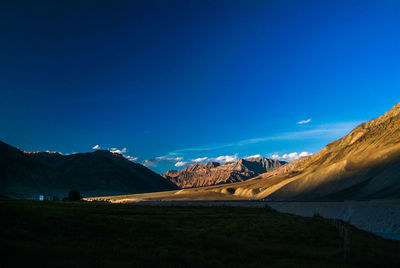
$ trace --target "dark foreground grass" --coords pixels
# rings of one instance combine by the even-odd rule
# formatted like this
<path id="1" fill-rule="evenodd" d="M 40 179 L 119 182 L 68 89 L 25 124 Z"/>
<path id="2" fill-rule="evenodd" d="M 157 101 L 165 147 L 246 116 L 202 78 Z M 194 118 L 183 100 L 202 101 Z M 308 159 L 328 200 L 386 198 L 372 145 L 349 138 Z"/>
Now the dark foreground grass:
<path id="1" fill-rule="evenodd" d="M 342 238 L 335 223 L 319 217 L 309 218 L 279 213 L 269 209 L 222 207 L 170 207 L 140 206 L 77 202 L 51 202 L 0 200 L 0 245 L 1 255 L 0 266 L 9 267 L 23 266 L 30 267 L 148 267 L 160 266 L 181 267 L 253 267 L 278 266 L 316 267 L 365 266 L 400 267 L 400 242 L 383 239 L 345 224 L 349 234 L 349 250 L 347 260 L 343 259 Z"/>

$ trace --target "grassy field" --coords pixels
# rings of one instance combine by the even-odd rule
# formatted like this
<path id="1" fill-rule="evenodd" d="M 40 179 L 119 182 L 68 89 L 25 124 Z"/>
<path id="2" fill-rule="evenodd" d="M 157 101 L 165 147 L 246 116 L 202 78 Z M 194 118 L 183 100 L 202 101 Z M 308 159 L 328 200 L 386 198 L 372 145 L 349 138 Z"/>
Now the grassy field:
<path id="1" fill-rule="evenodd" d="M 55 202 L 21 201 L 2 199 L 0 203 L 0 249 L 2 253 L 0 267 L 24 266 L 61 267 L 152 267 L 156 266 L 179 267 L 254 267 L 267 266 L 285 267 L 290 266 L 305 267 L 372 266 L 400 266 L 400 241 L 385 240 L 341 222 L 315 217 L 309 218 L 279 213 L 267 208 L 209 207 L 174 207 L 140 206 L 86 202 Z M 347 258 L 344 260 L 344 248 L 348 249 Z M 348 234 L 346 239 L 342 236 L 344 228 Z M 343 240 L 348 241 L 348 246 L 343 247 Z"/>

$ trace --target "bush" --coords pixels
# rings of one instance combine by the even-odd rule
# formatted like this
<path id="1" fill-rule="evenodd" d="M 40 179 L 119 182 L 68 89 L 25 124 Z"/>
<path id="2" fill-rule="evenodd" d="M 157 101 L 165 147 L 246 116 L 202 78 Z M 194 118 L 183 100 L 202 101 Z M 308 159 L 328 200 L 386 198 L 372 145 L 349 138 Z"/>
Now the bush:
<path id="1" fill-rule="evenodd" d="M 315 218 L 324 218 L 317 212 L 315 212 L 313 216 Z"/>
<path id="2" fill-rule="evenodd" d="M 270 206 L 269 205 L 265 205 L 264 208 L 266 210 L 270 212 L 278 212 Z"/>
<path id="3" fill-rule="evenodd" d="M 71 190 L 68 195 L 69 196 L 65 198 L 62 200 L 69 201 L 78 201 L 82 199 L 82 197 L 80 193 L 81 192 Z"/>

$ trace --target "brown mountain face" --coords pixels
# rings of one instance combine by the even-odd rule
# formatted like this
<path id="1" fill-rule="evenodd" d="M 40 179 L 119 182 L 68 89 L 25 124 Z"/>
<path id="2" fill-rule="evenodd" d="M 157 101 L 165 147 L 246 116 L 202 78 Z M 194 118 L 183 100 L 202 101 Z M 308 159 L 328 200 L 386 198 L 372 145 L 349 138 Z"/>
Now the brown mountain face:
<path id="1" fill-rule="evenodd" d="M 382 116 L 358 126 L 346 136 L 329 144 L 321 151 L 313 156 L 307 161 L 298 166 L 299 175 L 284 181 L 284 185 L 269 195 L 271 199 L 280 200 L 284 199 L 299 200 L 314 200 L 318 199 L 327 200 L 362 199 L 400 199 L 400 102 Z"/>
<path id="2" fill-rule="evenodd" d="M 305 159 L 300 159 L 290 165 L 293 166 L 286 171 L 275 174 L 266 173 L 246 182 L 233 185 L 234 190 L 229 191 L 235 195 L 250 198 L 266 198 L 270 200 L 331 200 L 396 199 L 400 199 L 400 102 L 382 116 L 358 126 L 346 136 L 329 144 L 320 152 Z"/>
<path id="3" fill-rule="evenodd" d="M 312 157 L 310 156 L 306 156 L 295 159 L 283 165 L 278 168 L 259 175 L 251 180 L 258 180 L 264 178 L 272 177 L 274 176 L 291 174 L 294 175 L 298 173 L 297 169 L 303 162 L 307 161 Z"/>
<path id="4" fill-rule="evenodd" d="M 33 153 L 25 153 L 0 141 L 0 194 L 18 197 L 33 197 L 39 194 L 47 194 L 61 197 L 65 197 L 69 190 L 76 190 L 81 192 L 84 196 L 117 194 L 130 193 L 134 192 L 139 193 L 170 190 L 176 189 L 177 187 L 149 169 L 139 164 L 130 161 L 126 159 L 121 155 L 107 151 L 98 151 L 87 153 L 83 153 L 68 155 L 62 155 L 58 153 L 49 153 L 45 152 Z"/>
<path id="5" fill-rule="evenodd" d="M 400 199 L 400 102 L 384 115 L 358 126 L 346 136 L 329 144 L 321 151 L 309 157 L 299 159 L 274 171 L 265 173 L 247 181 L 222 185 L 217 185 L 201 188 L 188 189 L 172 192 L 125 196 L 123 200 L 150 200 L 154 199 L 161 200 L 214 200 L 245 199 L 290 200 L 308 201 L 329 200 L 335 201 L 346 200 L 365 200 Z M 107 198 L 119 203 L 119 199 Z"/>
<path id="6" fill-rule="evenodd" d="M 278 168 L 287 163 L 286 162 L 259 157 L 254 158 L 242 159 L 235 162 L 226 163 L 222 165 L 216 162 L 210 162 L 202 164 L 196 164 L 188 167 L 181 171 L 171 170 L 163 174 L 162 176 L 176 185 L 181 188 L 189 188 L 229 183 L 245 181 L 258 175 Z"/>

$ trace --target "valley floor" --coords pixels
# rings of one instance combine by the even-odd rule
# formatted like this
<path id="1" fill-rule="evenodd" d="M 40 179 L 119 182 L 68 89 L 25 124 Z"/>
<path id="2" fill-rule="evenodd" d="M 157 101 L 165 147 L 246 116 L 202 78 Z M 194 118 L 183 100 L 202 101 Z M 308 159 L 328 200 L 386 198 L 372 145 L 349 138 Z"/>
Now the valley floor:
<path id="1" fill-rule="evenodd" d="M 317 217 L 304 217 L 276 212 L 260 202 L 263 208 L 218 206 L 150 206 L 88 202 L 48 202 L 2 199 L 0 203 L 0 212 L 2 216 L 0 223 L 0 249 L 3 256 L 0 260 L 0 267 L 18 266 L 65 267 L 155 267 L 202 267 L 206 266 L 219 267 L 257 267 L 264 266 L 304 267 L 372 266 L 400 267 L 400 241 L 387 240 L 356 228 L 344 222 Z"/>
<path id="2" fill-rule="evenodd" d="M 247 207 L 256 207 L 261 208 L 267 205 L 280 212 L 309 217 L 318 214 L 325 218 L 334 219 L 339 219 L 348 222 L 360 229 L 371 232 L 383 237 L 398 240 L 400 240 L 400 200 L 368 201 L 354 201 L 332 202 L 277 202 L 247 201 L 238 200 L 236 201 L 148 201 L 132 202 L 129 204 L 144 205 L 182 206 L 224 206 Z"/>

